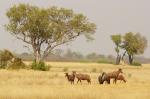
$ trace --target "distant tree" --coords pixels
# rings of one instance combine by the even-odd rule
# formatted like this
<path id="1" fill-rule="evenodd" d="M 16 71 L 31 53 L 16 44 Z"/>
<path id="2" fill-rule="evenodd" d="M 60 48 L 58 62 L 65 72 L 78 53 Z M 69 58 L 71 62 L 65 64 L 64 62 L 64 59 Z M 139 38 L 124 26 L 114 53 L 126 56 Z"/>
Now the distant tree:
<path id="1" fill-rule="evenodd" d="M 65 52 L 67 53 L 64 53 L 63 57 L 70 60 L 77 60 L 85 58 L 84 57 L 81 53 L 73 51 L 70 49 L 69 49 Z"/>
<path id="2" fill-rule="evenodd" d="M 30 56 L 30 54 L 26 52 L 24 52 L 19 55 L 23 56 Z"/>
<path id="3" fill-rule="evenodd" d="M 25 61 L 29 61 L 33 60 L 33 54 L 31 53 L 24 52 L 22 53 L 15 55 Z"/>
<path id="4" fill-rule="evenodd" d="M 111 60 L 114 60 L 116 58 L 112 55 L 108 55 L 107 58 Z"/>
<path id="5" fill-rule="evenodd" d="M 94 23 L 89 22 L 89 21 L 85 15 L 79 14 L 74 13 L 73 11 L 69 9 L 53 7 L 46 9 L 24 4 L 19 4 L 21 5 L 11 7 L 7 12 L 6 14 L 8 18 L 9 22 L 6 26 L 7 31 L 8 31 L 14 36 L 18 39 L 21 40 L 32 47 L 34 54 L 35 62 L 38 63 L 41 61 L 45 61 L 43 60 L 50 54 L 53 49 L 60 45 L 70 42 L 74 40 L 81 35 L 83 35 L 88 39 L 92 39 L 92 34 L 95 32 L 96 26 Z"/>
<path id="6" fill-rule="evenodd" d="M 113 42 L 114 42 L 116 46 L 115 48 L 116 54 L 117 52 L 116 64 L 120 64 L 120 60 L 121 58 L 124 62 L 124 57 L 126 54 L 127 53 L 129 59 L 129 63 L 132 64 L 133 62 L 134 57 L 132 56 L 136 55 L 143 54 L 147 46 L 147 42 L 146 38 L 142 36 L 138 33 L 134 33 L 131 32 L 127 33 L 122 37 L 121 35 L 112 35 L 111 38 Z M 122 55 L 118 53 L 121 51 L 119 50 L 124 50 L 124 53 Z"/>
<path id="7" fill-rule="evenodd" d="M 60 58 L 61 57 L 62 57 L 64 51 L 61 49 L 55 49 L 53 53 L 54 53 L 54 55 Z"/>
<path id="8" fill-rule="evenodd" d="M 133 63 L 134 55 L 136 55 L 143 54 L 145 50 L 147 47 L 147 42 L 146 38 L 142 36 L 138 33 L 134 33 L 130 32 L 128 34 L 127 32 L 123 38 L 124 38 L 124 46 L 123 47 L 127 53 L 129 58 L 129 63 L 132 64 Z"/>
<path id="9" fill-rule="evenodd" d="M 70 49 L 66 49 L 68 50 L 64 53 L 63 57 L 69 59 L 73 59 L 73 51 Z"/>
<path id="10" fill-rule="evenodd" d="M 102 54 L 98 54 L 97 57 L 102 58 L 106 58 L 106 56 Z"/>
<path id="11" fill-rule="evenodd" d="M 87 60 L 88 59 L 92 59 L 93 60 L 94 59 L 98 59 L 99 57 L 100 56 L 96 54 L 98 53 L 92 52 L 94 53 L 90 53 L 86 55 Z"/>
<path id="12" fill-rule="evenodd" d="M 81 53 L 77 52 L 73 52 L 73 57 L 77 60 L 83 59 L 84 57 Z"/>
<path id="13" fill-rule="evenodd" d="M 120 50 L 120 46 L 122 41 L 121 39 L 122 39 L 121 35 L 111 35 L 111 40 L 114 42 L 115 46 L 115 50 L 117 54 L 116 62 L 117 66 L 120 62 L 121 55 L 119 54 Z"/>

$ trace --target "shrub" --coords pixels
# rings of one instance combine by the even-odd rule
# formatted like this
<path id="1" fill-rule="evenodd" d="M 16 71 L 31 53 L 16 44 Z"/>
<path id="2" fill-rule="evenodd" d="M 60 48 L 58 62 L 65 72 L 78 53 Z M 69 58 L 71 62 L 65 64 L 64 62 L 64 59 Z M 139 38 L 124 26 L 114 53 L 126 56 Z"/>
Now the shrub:
<path id="1" fill-rule="evenodd" d="M 8 69 L 22 69 L 26 67 L 26 66 L 20 58 L 14 58 L 14 60 L 8 64 L 6 65 L 9 65 L 5 67 Z"/>
<path id="2" fill-rule="evenodd" d="M 5 69 L 6 67 L 6 62 L 1 62 L 0 65 L 0 69 Z"/>
<path id="3" fill-rule="evenodd" d="M 31 64 L 31 69 L 44 71 L 48 71 L 50 67 L 48 66 L 43 62 L 42 61 L 37 64 L 35 61 Z"/>
<path id="4" fill-rule="evenodd" d="M 7 68 L 8 64 L 9 61 L 14 58 L 14 55 L 12 54 L 13 53 L 6 49 L 4 50 L 0 50 L 0 68 L 4 69 Z"/>
<path id="5" fill-rule="evenodd" d="M 143 65 L 139 62 L 134 62 L 130 65 L 135 66 L 141 66 Z"/>

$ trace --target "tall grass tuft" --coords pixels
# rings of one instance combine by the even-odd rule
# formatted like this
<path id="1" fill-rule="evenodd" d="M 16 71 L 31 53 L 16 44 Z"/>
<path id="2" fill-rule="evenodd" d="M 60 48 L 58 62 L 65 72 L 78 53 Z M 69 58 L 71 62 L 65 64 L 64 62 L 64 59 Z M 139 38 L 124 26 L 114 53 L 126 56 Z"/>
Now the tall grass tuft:
<path id="1" fill-rule="evenodd" d="M 96 70 L 98 69 L 94 68 L 90 71 L 96 73 L 98 71 Z"/>
<path id="2" fill-rule="evenodd" d="M 63 69 L 63 72 L 67 72 L 68 70 L 67 66 L 66 68 L 65 66 Z"/>

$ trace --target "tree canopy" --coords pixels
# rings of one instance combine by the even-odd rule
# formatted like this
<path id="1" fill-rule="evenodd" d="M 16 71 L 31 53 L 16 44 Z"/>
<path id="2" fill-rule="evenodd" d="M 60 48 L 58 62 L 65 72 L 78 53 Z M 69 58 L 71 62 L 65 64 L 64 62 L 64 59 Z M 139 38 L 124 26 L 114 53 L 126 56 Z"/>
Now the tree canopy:
<path id="1" fill-rule="evenodd" d="M 126 46 L 124 46 L 124 47 L 129 55 L 142 54 L 143 54 L 145 49 L 147 46 L 147 42 L 146 38 L 142 36 L 138 33 L 135 34 L 131 32 L 127 33 L 126 33 L 124 37 L 122 38 L 124 38 L 124 42 L 126 42 Z"/>
<path id="2" fill-rule="evenodd" d="M 147 42 L 146 38 L 142 36 L 138 33 L 134 33 L 131 32 L 127 33 L 126 33 L 123 38 L 124 38 L 124 43 L 125 41 L 124 47 L 123 47 L 127 53 L 129 57 L 129 61 L 131 65 L 133 62 L 133 56 L 136 55 L 143 54 L 145 50 L 147 47 Z"/>
<path id="3" fill-rule="evenodd" d="M 146 38 L 139 33 L 135 33 L 129 32 L 130 33 L 126 33 L 124 36 L 118 35 L 112 35 L 111 38 L 114 43 L 115 43 L 116 47 L 115 51 L 116 51 L 118 54 L 120 49 L 121 51 L 121 49 L 125 51 L 122 56 L 122 60 L 123 58 L 127 52 L 129 59 L 129 63 L 132 64 L 133 60 L 133 56 L 136 55 L 143 54 L 145 50 L 147 47 L 147 42 Z"/>
<path id="4" fill-rule="evenodd" d="M 15 5 L 8 10 L 6 14 L 9 20 L 9 24 L 6 24 L 6 29 L 14 36 L 18 39 L 19 39 L 28 44 L 32 47 L 36 61 L 39 61 L 44 60 L 53 49 L 58 46 L 64 44 L 73 40 L 77 38 L 78 36 L 83 35 L 88 39 L 92 39 L 92 35 L 95 31 L 97 26 L 93 23 L 89 22 L 88 18 L 82 14 L 77 14 L 72 11 L 74 10 L 64 8 L 52 7 L 45 9 L 47 8 L 40 8 L 36 6 L 32 6 L 27 4 L 20 4 L 17 6 Z"/>
<path id="5" fill-rule="evenodd" d="M 121 35 L 111 35 L 111 38 L 112 40 L 115 44 L 116 45 L 115 50 L 117 53 L 118 55 L 119 51 L 119 47 L 121 43 Z"/>

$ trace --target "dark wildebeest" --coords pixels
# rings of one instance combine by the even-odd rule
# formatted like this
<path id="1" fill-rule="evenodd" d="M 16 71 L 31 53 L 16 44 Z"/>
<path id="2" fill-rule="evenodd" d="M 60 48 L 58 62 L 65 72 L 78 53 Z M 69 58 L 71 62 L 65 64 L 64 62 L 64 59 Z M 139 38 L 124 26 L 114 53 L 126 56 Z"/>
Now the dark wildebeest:
<path id="1" fill-rule="evenodd" d="M 120 68 L 116 71 L 111 72 L 109 73 L 105 73 L 105 71 L 103 75 L 102 73 L 101 80 L 102 80 L 101 82 L 103 85 L 104 80 L 105 81 L 109 84 L 110 84 L 110 80 L 113 79 L 114 79 L 114 83 L 116 83 L 116 81 L 120 73 L 123 73 L 121 68 Z"/>
<path id="2" fill-rule="evenodd" d="M 121 74 L 119 74 L 117 80 L 120 80 L 120 83 L 122 80 L 125 84 L 126 82 L 125 77 Z M 115 84 L 115 80 L 114 78 L 114 82 Z M 117 81 L 116 80 L 116 82 L 117 82 Z"/>
<path id="3" fill-rule="evenodd" d="M 103 72 L 101 76 L 100 74 L 98 78 L 99 84 L 103 84 L 105 82 L 109 83 L 109 80 L 105 72 Z"/>
<path id="4" fill-rule="evenodd" d="M 85 74 L 80 74 L 82 73 L 77 74 L 76 71 L 73 71 L 73 73 L 77 79 L 78 80 L 77 83 L 80 81 L 80 83 L 82 83 L 81 80 L 85 80 L 89 83 L 91 83 L 91 79 L 89 75 Z"/>
<path id="5" fill-rule="evenodd" d="M 65 77 L 67 77 L 68 81 L 72 83 L 70 84 L 74 84 L 75 76 L 74 74 L 70 75 L 67 73 L 65 73 Z"/>

